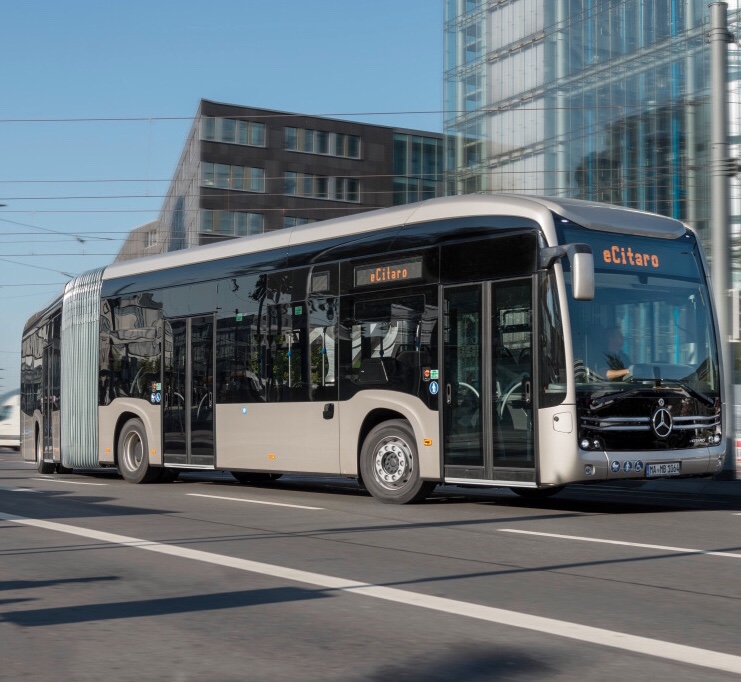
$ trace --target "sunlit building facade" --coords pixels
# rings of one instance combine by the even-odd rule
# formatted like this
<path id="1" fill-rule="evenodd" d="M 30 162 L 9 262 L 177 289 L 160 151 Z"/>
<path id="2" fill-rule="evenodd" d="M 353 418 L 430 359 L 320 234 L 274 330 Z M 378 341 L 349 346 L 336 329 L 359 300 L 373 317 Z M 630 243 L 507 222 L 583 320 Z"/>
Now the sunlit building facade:
<path id="1" fill-rule="evenodd" d="M 707 36 L 710 9 L 708 0 L 445 0 L 445 113 L 447 192 L 451 194 L 477 192 L 521 192 L 581 198 L 643 209 L 682 219 L 698 229 L 706 242 L 710 217 L 710 54 Z M 729 46 L 729 96 L 732 154 L 739 157 L 739 52 L 735 43 Z M 737 180 L 731 182 L 732 222 L 736 231 L 741 220 L 741 203 Z M 729 30 L 738 35 L 741 31 L 738 0 L 729 1 Z"/>

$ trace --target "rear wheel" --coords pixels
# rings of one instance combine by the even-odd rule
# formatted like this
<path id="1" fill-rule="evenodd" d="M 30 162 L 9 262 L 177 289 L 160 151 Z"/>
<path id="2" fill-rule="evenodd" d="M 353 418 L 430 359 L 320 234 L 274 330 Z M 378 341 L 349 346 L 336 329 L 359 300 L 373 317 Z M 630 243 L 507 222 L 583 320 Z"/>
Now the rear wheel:
<path id="1" fill-rule="evenodd" d="M 263 485 L 268 484 L 280 478 L 283 474 L 277 474 L 257 472 L 231 471 L 231 473 L 234 478 L 242 484 Z"/>
<path id="2" fill-rule="evenodd" d="M 429 496 L 438 483 L 431 481 L 425 481 L 420 478 L 419 463 L 414 434 L 408 422 L 401 420 L 392 420 L 378 425 L 371 430 L 363 444 L 360 456 L 360 469 L 363 482 L 368 491 L 381 502 L 400 504 L 419 502 Z"/>
<path id="3" fill-rule="evenodd" d="M 40 434 L 37 433 L 36 438 L 36 449 L 37 471 L 42 474 L 47 475 L 55 473 L 56 468 L 53 462 L 44 461 L 43 456 L 43 449 Z"/>
<path id="4" fill-rule="evenodd" d="M 132 483 L 148 483 L 157 479 L 160 473 L 160 469 L 150 466 L 148 454 L 148 444 L 144 425 L 137 417 L 126 422 L 119 435 L 117 452 L 119 472 L 126 481 Z"/>

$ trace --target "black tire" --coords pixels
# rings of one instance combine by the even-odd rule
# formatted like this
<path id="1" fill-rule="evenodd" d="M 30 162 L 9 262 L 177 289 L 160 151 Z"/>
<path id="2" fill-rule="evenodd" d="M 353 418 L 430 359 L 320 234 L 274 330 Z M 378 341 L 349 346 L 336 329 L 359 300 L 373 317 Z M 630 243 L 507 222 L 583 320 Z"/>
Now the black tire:
<path id="1" fill-rule="evenodd" d="M 119 435 L 117 451 L 118 468 L 121 475 L 127 482 L 136 484 L 152 482 L 157 479 L 161 469 L 150 466 L 148 444 L 145 428 L 140 419 L 134 418 L 125 423 Z"/>
<path id="2" fill-rule="evenodd" d="M 60 463 L 55 464 L 55 469 L 56 473 L 64 475 L 72 474 L 73 472 L 73 468 L 70 468 L 65 466 Z"/>
<path id="3" fill-rule="evenodd" d="M 56 465 L 52 462 L 43 461 L 43 447 L 42 449 L 40 434 L 37 434 L 36 439 L 36 444 L 35 451 L 36 449 L 37 469 L 38 473 L 46 475 L 54 474 L 56 470 Z"/>
<path id="4" fill-rule="evenodd" d="M 261 485 L 265 485 L 279 479 L 283 474 L 264 473 L 258 472 L 235 471 L 231 471 L 232 476 L 239 482 L 242 484 Z"/>
<path id="5" fill-rule="evenodd" d="M 414 434 L 409 423 L 404 420 L 391 420 L 380 424 L 373 428 L 364 441 L 360 455 L 360 472 L 365 487 L 375 498 L 384 503 L 403 504 L 419 502 L 429 496 L 437 485 L 436 481 L 425 481 L 420 478 L 418 456 Z"/>
<path id="6" fill-rule="evenodd" d="M 563 490 L 565 486 L 554 486 L 547 488 L 523 488 L 511 487 L 510 490 L 519 496 L 525 499 L 539 500 L 548 498 L 557 494 Z"/>

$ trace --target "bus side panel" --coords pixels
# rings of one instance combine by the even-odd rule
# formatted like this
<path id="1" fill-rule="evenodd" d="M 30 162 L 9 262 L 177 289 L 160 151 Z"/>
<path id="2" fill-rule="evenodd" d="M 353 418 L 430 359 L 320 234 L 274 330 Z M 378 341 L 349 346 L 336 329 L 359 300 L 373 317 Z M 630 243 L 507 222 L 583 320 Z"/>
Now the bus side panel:
<path id="1" fill-rule="evenodd" d="M 339 428 L 340 418 L 337 401 L 330 401 L 334 406 L 334 416 L 327 420 L 323 415 L 325 403 L 319 402 L 223 404 L 216 404 L 217 451 L 216 466 L 220 469 L 320 473 L 339 474 Z"/>
<path id="2" fill-rule="evenodd" d="M 98 407 L 98 463 L 103 464 L 115 464 L 116 436 L 116 426 L 122 414 L 130 413 L 141 419 L 146 430 L 149 450 L 149 462 L 153 465 L 162 465 L 162 440 L 161 407 L 140 399 L 122 398 L 116 398 L 111 404 Z"/>
<path id="3" fill-rule="evenodd" d="M 366 417 L 374 410 L 391 410 L 402 414 L 410 424 L 415 434 L 421 478 L 431 480 L 441 480 L 439 433 L 440 435 L 439 413 L 424 406 L 417 397 L 402 393 L 383 390 L 366 389 L 359 392 L 349 400 L 341 403 L 340 448 L 341 458 L 340 473 L 353 476 L 358 475 L 358 453 L 359 435 Z"/>

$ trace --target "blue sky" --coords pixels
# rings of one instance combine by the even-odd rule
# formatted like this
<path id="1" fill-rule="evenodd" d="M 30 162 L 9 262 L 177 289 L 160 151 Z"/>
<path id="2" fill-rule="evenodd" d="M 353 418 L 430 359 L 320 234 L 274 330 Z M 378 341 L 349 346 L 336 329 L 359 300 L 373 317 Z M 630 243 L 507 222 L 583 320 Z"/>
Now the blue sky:
<path id="1" fill-rule="evenodd" d="M 3 67 L 0 106 L 0 204 L 0 285 L 0 395 L 19 386 L 20 340 L 24 321 L 60 293 L 68 274 L 72 275 L 110 263 L 130 229 L 156 218 L 200 98 L 211 100 L 435 131 L 442 131 L 443 0 L 160 0 L 116 2 L 27 0 L 3 3 L 1 54 Z"/>

